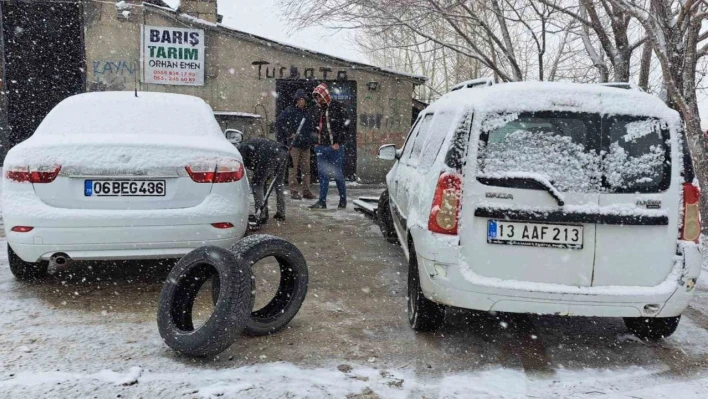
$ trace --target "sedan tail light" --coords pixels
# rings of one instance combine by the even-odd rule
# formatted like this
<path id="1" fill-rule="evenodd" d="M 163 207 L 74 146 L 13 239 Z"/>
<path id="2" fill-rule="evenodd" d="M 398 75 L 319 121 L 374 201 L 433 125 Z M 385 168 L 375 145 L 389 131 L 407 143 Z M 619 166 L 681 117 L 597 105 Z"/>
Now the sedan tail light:
<path id="1" fill-rule="evenodd" d="M 691 241 L 698 243 L 699 241 L 701 230 L 701 219 L 699 206 L 700 198 L 700 188 L 694 184 L 688 183 L 683 184 L 684 204 L 683 225 L 682 232 L 682 240 Z"/>
<path id="2" fill-rule="evenodd" d="M 244 170 L 243 165 L 239 162 L 235 160 L 229 160 L 225 162 L 221 162 L 217 165 L 215 177 L 215 183 L 221 183 L 234 182 L 238 181 L 242 179 L 244 174 Z"/>
<path id="3" fill-rule="evenodd" d="M 431 211 L 429 218 L 428 229 L 432 232 L 451 235 L 456 235 L 458 231 L 459 212 L 461 203 L 462 185 L 461 177 L 458 174 L 445 172 L 440 175 L 436 188 Z"/>
<path id="4" fill-rule="evenodd" d="M 186 166 L 186 170 L 192 180 L 197 183 L 222 183 L 235 182 L 241 180 L 245 174 L 243 166 L 240 161 L 227 159 L 229 160 L 222 160 L 217 163 L 213 162 L 202 162 L 193 164 Z"/>
<path id="5" fill-rule="evenodd" d="M 25 182 L 39 184 L 51 183 L 55 180 L 61 170 L 61 165 L 54 165 L 48 166 L 16 166 L 8 168 L 5 172 L 5 177 L 10 180 L 18 182 Z"/>
<path id="6" fill-rule="evenodd" d="M 212 223 L 212 226 L 218 229 L 229 229 L 234 227 L 234 225 L 232 223 L 228 222 L 219 222 L 217 223 Z"/>

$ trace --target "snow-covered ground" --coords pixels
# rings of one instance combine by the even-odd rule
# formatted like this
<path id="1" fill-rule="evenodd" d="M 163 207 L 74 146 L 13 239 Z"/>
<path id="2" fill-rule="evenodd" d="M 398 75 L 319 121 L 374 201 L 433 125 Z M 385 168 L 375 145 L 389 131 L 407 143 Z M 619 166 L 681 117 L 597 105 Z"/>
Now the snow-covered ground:
<path id="1" fill-rule="evenodd" d="M 303 209 L 307 204 L 290 205 L 288 224 L 280 227 L 282 235 L 294 241 L 305 253 L 311 268 L 311 288 L 305 305 L 290 329 L 269 338 L 243 338 L 216 360 L 198 361 L 177 356 L 160 340 L 155 319 L 156 299 L 160 289 L 159 278 L 146 278 L 118 268 L 61 273 L 45 284 L 21 284 L 8 271 L 4 240 L 0 244 L 0 398 L 80 397 L 207 398 L 452 398 L 456 397 L 513 398 L 537 397 L 590 398 L 602 396 L 614 398 L 706 398 L 708 383 L 708 273 L 701 277 L 696 298 L 675 335 L 660 343 L 643 343 L 627 333 L 620 320 L 549 318 L 530 319 L 530 327 L 513 327 L 519 320 L 499 321 L 489 317 L 452 315 L 452 325 L 435 334 L 414 334 L 407 326 L 400 250 L 383 242 L 377 229 L 365 218 L 351 210 L 314 213 Z M 329 238 L 343 244 L 344 254 L 335 255 Z M 360 245 L 366 252 L 352 251 Z"/>

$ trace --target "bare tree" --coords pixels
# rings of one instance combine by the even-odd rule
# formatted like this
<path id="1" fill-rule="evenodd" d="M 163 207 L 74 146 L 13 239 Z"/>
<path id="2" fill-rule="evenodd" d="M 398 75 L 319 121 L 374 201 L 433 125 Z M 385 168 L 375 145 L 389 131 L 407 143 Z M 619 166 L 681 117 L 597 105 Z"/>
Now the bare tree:
<path id="1" fill-rule="evenodd" d="M 557 10 L 577 21 L 581 25 L 578 33 L 582 39 L 588 55 L 599 72 L 599 80 L 604 82 L 609 81 L 611 76 L 613 81 L 626 82 L 630 80 L 630 70 L 632 55 L 646 40 L 640 28 L 636 30 L 634 17 L 623 8 L 615 5 L 609 0 L 580 0 L 575 4 L 568 2 L 559 3 L 551 0 L 527 0 L 531 3 L 539 2 Z"/>
<path id="2" fill-rule="evenodd" d="M 576 22 L 560 11 L 559 2 L 567 0 L 545 0 L 549 4 L 522 0 L 481 0 L 472 2 L 459 0 L 281 0 L 281 6 L 287 16 L 299 27 L 319 25 L 340 29 L 356 29 L 364 32 L 373 45 L 369 49 L 383 50 L 387 48 L 415 47 L 432 52 L 428 55 L 442 62 L 444 68 L 435 70 L 446 82 L 451 77 L 467 79 L 473 76 L 492 76 L 499 81 L 516 81 L 528 79 L 547 79 L 550 75 L 557 79 L 566 69 L 559 66 L 560 62 L 572 62 L 563 54 L 572 39 L 570 34 L 560 41 L 558 33 L 569 31 Z M 405 43 L 395 40 L 387 40 L 384 46 L 380 39 L 395 30 L 399 37 L 404 37 L 401 32 L 408 32 Z M 459 76 L 462 70 L 475 71 L 466 76 Z"/>
<path id="3" fill-rule="evenodd" d="M 706 139 L 701 129 L 697 100 L 697 68 L 702 58 L 708 55 L 708 30 L 702 29 L 704 23 L 708 21 L 708 2 L 704 0 L 648 0 L 644 1 L 626 0 L 606 0 L 615 6 L 636 18 L 645 30 L 649 42 L 659 62 L 663 81 L 666 91 L 668 104 L 680 113 L 685 123 L 690 145 L 698 168 L 698 177 L 703 187 L 708 187 L 708 172 Z M 708 203 L 704 195 L 703 208 L 704 215 L 708 213 Z"/>

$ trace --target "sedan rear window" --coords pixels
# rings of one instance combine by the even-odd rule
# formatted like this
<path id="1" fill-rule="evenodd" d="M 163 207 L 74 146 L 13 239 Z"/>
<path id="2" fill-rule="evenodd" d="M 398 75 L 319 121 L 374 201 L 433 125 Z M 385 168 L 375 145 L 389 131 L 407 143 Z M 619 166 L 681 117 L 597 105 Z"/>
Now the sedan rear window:
<path id="1" fill-rule="evenodd" d="M 670 167 L 668 145 L 669 134 L 665 124 L 656 119 L 623 116 L 601 117 L 595 114 L 560 112 L 541 112 L 516 115 L 493 115 L 483 125 L 486 129 L 481 132 L 478 160 L 478 176 L 495 176 L 504 186 L 526 188 L 511 177 L 506 183 L 498 177 L 531 173 L 546 179 L 560 192 L 658 192 L 667 189 L 670 178 Z"/>
<path id="2" fill-rule="evenodd" d="M 83 98 L 60 104 L 50 112 L 37 130 L 38 134 L 63 135 L 114 135 L 119 134 L 186 136 L 202 136 L 207 134 L 210 121 L 205 118 L 203 106 L 196 102 L 180 101 L 170 101 L 170 97 L 162 98 L 128 98 L 129 102 L 123 97 L 117 99 L 109 95 Z"/>

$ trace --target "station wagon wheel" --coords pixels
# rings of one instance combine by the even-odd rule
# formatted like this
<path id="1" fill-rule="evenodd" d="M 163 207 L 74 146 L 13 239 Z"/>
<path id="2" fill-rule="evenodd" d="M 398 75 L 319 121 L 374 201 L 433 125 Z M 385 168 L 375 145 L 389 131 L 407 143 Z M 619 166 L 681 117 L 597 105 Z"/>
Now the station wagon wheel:
<path id="1" fill-rule="evenodd" d="M 641 339 L 654 341 L 671 336 L 677 330 L 681 316 L 674 317 L 650 317 L 624 318 L 625 324 L 630 332 Z"/>
<path id="2" fill-rule="evenodd" d="M 386 189 L 381 195 L 378 202 L 377 211 L 376 209 L 377 222 L 384 237 L 389 242 L 394 244 L 398 243 L 398 239 L 393 222 L 392 214 L 391 216 L 389 193 Z"/>
<path id="3" fill-rule="evenodd" d="M 418 268 L 417 256 L 412 242 L 410 248 L 409 272 L 408 277 L 408 298 L 407 302 L 409 323 L 414 330 L 419 331 L 434 331 L 443 325 L 445 314 L 445 306 L 436 303 L 424 297 L 420 284 L 420 278 Z"/>
<path id="4" fill-rule="evenodd" d="M 45 261 L 41 261 L 36 263 L 26 262 L 19 257 L 12 249 L 8 243 L 7 249 L 9 264 L 12 273 L 18 280 L 27 281 L 39 281 L 47 276 L 49 263 Z"/>

